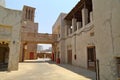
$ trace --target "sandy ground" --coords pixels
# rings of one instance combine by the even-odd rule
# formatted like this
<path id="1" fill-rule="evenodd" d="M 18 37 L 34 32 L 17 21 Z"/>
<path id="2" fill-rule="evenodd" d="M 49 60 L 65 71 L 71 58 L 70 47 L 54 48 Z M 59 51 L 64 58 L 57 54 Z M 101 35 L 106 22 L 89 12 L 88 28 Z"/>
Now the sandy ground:
<path id="1" fill-rule="evenodd" d="M 58 65 L 52 62 L 47 62 L 49 61 L 42 59 L 43 60 L 38 59 L 40 60 L 28 61 L 27 61 L 23 63 L 19 63 L 19 70 L 17 71 L 13 71 L 9 72 L 5 71 L 6 72 L 0 72 L 0 80 L 95 80 L 95 73 L 81 68 L 80 67 L 76 67 L 71 65 L 65 64 L 60 64 Z"/>

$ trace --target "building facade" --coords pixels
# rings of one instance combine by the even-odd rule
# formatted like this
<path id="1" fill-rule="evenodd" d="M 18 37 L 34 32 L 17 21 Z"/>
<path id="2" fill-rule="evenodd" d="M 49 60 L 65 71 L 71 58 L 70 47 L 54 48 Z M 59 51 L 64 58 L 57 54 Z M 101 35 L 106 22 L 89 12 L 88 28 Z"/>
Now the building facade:
<path id="1" fill-rule="evenodd" d="M 61 13 L 53 26 L 52 30 L 52 34 L 57 34 L 57 43 L 54 43 L 53 46 L 53 52 L 55 59 L 53 60 L 57 60 L 59 57 L 61 60 L 60 59 L 61 63 L 65 63 L 65 54 L 64 56 L 65 52 L 64 54 L 65 49 L 64 51 L 65 47 L 65 40 L 63 39 L 65 35 L 64 32 L 65 34 L 64 25 L 65 27 L 64 17 L 67 15 L 65 13 Z"/>
<path id="2" fill-rule="evenodd" d="M 37 44 L 40 43 L 52 44 L 53 43 L 56 41 L 56 35 L 50 34 L 38 33 L 38 23 L 36 23 L 34 22 L 35 8 L 28 6 L 24 6 L 22 11 L 17 10 L 13 10 L 6 8 L 5 8 L 2 6 L 0 6 L 0 53 L 0 70 L 5 68 L 5 70 L 9 70 L 10 71 L 14 70 L 18 70 L 18 65 L 19 61 L 22 61 L 32 59 L 37 59 Z M 3 3 L 0 4 L 3 5 Z"/>
<path id="3" fill-rule="evenodd" d="M 21 38 L 20 34 L 21 36 L 20 30 L 21 32 L 21 25 L 22 15 L 22 11 L 14 10 L 6 8 L 5 8 L 2 6 L 0 6 L 0 69 L 3 68 L 7 68 L 5 69 L 10 71 L 13 70 L 17 70 L 18 68 L 19 56 L 20 48 Z"/>
<path id="4" fill-rule="evenodd" d="M 57 33 L 60 38 L 61 39 L 58 38 L 57 48 L 55 52 L 57 53 L 55 55 L 59 54 L 59 56 L 55 57 L 55 58 L 59 57 L 61 62 L 70 64 L 82 67 L 96 72 L 96 78 L 102 80 L 117 80 L 119 77 L 120 73 L 120 69 L 119 65 L 120 61 L 120 45 L 119 35 L 120 35 L 119 31 L 119 27 L 120 15 L 119 17 L 120 9 L 119 11 L 120 5 L 120 1 L 116 0 L 112 0 L 108 1 L 102 0 L 99 1 L 95 0 L 81 0 L 76 5 L 63 19 L 60 17 L 59 16 L 53 27 L 53 33 Z M 61 25 L 61 21 L 63 22 Z"/>
<path id="5" fill-rule="evenodd" d="M 120 57 L 120 37 L 117 35 L 120 35 L 119 28 L 120 30 L 119 24 L 120 26 L 119 20 L 120 22 L 120 15 L 119 17 L 120 9 L 119 11 L 120 5 L 119 6 L 120 2 L 119 0 L 112 0 L 108 1 L 104 0 L 98 1 L 93 0 L 93 10 L 95 30 L 96 49 L 96 58 L 99 59 L 100 71 L 100 76 L 101 80 L 109 79 L 110 80 L 117 80 L 117 77 L 120 77 L 119 70 L 120 72 L 120 66 L 119 68 L 120 59 L 119 61 Z M 100 4 L 102 5 L 104 6 L 100 6 Z M 118 63 L 117 61 L 116 59 L 118 59 Z"/>
<path id="6" fill-rule="evenodd" d="M 36 23 L 34 22 L 35 8 L 28 6 L 24 6 L 23 8 L 22 21 L 21 36 L 22 36 L 21 39 L 21 50 L 20 57 L 20 61 L 23 61 L 29 59 L 36 59 L 37 55 L 37 51 L 36 53 L 37 49 L 37 44 L 33 42 L 28 42 L 24 39 L 32 35 L 34 35 L 38 33 L 38 23 Z M 30 35 L 25 35 L 28 34 Z"/>
<path id="7" fill-rule="evenodd" d="M 29 35 L 31 35 L 32 32 L 33 34 L 38 32 L 38 23 L 34 23 L 34 18 L 35 8 L 27 6 L 24 6 L 22 11 L 18 10 L 14 10 L 3 7 L 5 1 L 2 0 L 0 3 L 1 7 L 0 5 L 0 18 L 1 16 L 0 21 L 0 53 L 1 51 L 0 56 L 0 69 L 3 69 L 11 71 L 14 70 L 18 70 L 18 65 L 19 61 L 20 61 L 24 60 L 23 61 L 27 59 L 36 59 L 37 55 L 36 50 L 37 52 L 37 47 L 36 43 L 32 42 L 28 42 L 24 41 L 25 37 L 27 38 L 29 36 L 24 34 L 29 33 L 30 33 Z"/>
<path id="8" fill-rule="evenodd" d="M 33 59 L 37 59 L 37 44 L 43 43 L 44 44 L 51 44 L 55 42 L 56 40 L 56 35 L 52 34 L 42 33 L 38 33 L 38 23 L 35 23 L 34 20 L 35 12 L 35 8 L 28 6 L 24 6 L 23 8 L 22 21 L 20 22 L 22 22 L 21 26 L 22 24 L 21 31 L 21 48 L 20 57 L 20 61 L 28 60 Z"/>

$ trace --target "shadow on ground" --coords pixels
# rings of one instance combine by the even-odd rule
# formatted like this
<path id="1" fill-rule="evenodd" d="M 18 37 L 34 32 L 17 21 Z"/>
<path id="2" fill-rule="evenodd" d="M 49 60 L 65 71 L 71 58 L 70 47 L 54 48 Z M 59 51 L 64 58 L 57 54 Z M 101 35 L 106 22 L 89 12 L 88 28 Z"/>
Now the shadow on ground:
<path id="1" fill-rule="evenodd" d="M 80 75 L 84 75 L 83 76 L 91 79 L 92 80 L 96 80 L 96 76 L 95 78 L 96 74 L 96 73 L 92 71 L 84 69 L 84 68 L 79 67 L 68 64 L 56 64 L 57 63 L 50 61 L 46 61 L 50 64 L 55 64 L 59 66 L 71 71 Z"/>
<path id="2" fill-rule="evenodd" d="M 78 74 L 78 75 L 82 75 L 83 76 L 90 79 L 91 80 L 96 80 L 96 79 L 95 75 L 96 76 L 95 72 L 88 70 L 85 69 L 80 67 L 75 66 L 68 64 L 57 64 L 54 62 L 50 60 L 42 59 L 40 60 L 27 60 L 23 62 L 26 63 L 45 63 L 54 64 L 61 67 L 71 71 Z"/>
<path id="3" fill-rule="evenodd" d="M 22 63 L 44 63 L 46 61 L 25 61 Z"/>

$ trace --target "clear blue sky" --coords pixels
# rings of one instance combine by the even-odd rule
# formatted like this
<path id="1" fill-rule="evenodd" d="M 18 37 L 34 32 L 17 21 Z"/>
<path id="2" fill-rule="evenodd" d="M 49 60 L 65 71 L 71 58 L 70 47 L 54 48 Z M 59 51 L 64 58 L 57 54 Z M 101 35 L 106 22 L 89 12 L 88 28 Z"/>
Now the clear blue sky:
<path id="1" fill-rule="evenodd" d="M 38 32 L 43 33 L 52 33 L 52 27 L 60 13 L 62 12 L 67 13 L 69 13 L 72 8 L 77 4 L 79 0 L 6 0 L 6 7 L 9 8 L 13 9 L 22 10 L 23 6 L 26 5 L 33 7 L 37 8 L 36 9 L 35 19 L 36 20 L 34 21 L 39 23 L 39 28 Z M 50 47 L 48 46 L 50 45 L 46 46 L 46 48 Z"/>
<path id="2" fill-rule="evenodd" d="M 43 33 L 52 33 L 52 27 L 60 13 L 62 12 L 66 13 L 70 12 L 71 9 L 76 5 L 79 0 L 6 0 L 6 7 L 9 8 L 20 10 L 22 10 L 24 4 L 25 5 L 31 6 L 36 8 L 35 21 L 36 22 L 40 23 L 39 24 L 39 28 L 38 32 Z"/>

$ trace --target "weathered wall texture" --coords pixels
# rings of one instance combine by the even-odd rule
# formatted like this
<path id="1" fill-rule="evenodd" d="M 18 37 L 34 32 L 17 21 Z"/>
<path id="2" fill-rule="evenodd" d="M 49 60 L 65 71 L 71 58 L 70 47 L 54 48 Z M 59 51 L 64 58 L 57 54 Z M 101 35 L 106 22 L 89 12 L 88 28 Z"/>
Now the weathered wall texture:
<path id="1" fill-rule="evenodd" d="M 69 35 L 66 39 L 65 41 L 66 49 L 65 47 L 66 52 L 65 50 L 66 54 L 65 52 L 66 56 L 66 59 L 65 57 L 66 61 L 64 62 L 68 62 L 67 59 L 68 58 L 67 55 L 67 50 L 72 50 L 72 64 L 75 65 L 80 66 L 84 68 L 87 68 L 87 47 L 91 46 L 95 46 L 94 36 L 91 37 L 90 34 L 92 32 L 94 32 L 94 27 L 92 22 L 89 26 L 89 24 L 78 30 L 76 30 L 78 31 L 74 33 Z M 76 55 L 76 59 L 75 61 L 74 55 Z"/>
<path id="2" fill-rule="evenodd" d="M 22 12 L 22 19 L 21 23 L 22 21 L 21 26 L 22 24 L 21 33 L 21 37 L 22 35 L 21 42 L 21 46 L 20 59 L 18 60 L 23 61 L 27 59 L 36 59 L 36 55 L 38 54 L 36 54 L 37 46 L 35 42 L 34 44 L 35 40 L 34 42 L 35 38 L 34 40 L 35 36 L 36 38 L 36 33 L 38 33 L 38 23 L 36 23 L 34 22 L 35 8 L 28 6 L 24 5 Z M 31 42 L 32 40 L 33 42 Z"/>
<path id="3" fill-rule="evenodd" d="M 27 50 L 24 52 L 26 52 L 24 58 L 25 60 L 29 60 L 30 58 L 30 54 L 31 52 L 34 53 L 34 58 L 32 59 L 36 59 L 37 57 L 37 51 L 36 53 L 37 49 L 37 45 L 33 43 L 28 43 L 27 46 Z"/>
<path id="4" fill-rule="evenodd" d="M 7 38 L 9 39 L 5 38 L 6 39 L 2 38 L 0 40 L 2 41 L 7 40 L 5 41 L 9 41 L 9 46 L 10 50 L 9 57 L 8 70 L 17 70 L 18 68 L 19 55 L 20 49 L 20 38 L 21 40 L 20 36 L 21 24 L 22 12 L 20 11 L 7 9 L 7 8 L 0 7 L 0 24 L 6 26 L 10 26 L 11 28 L 11 35 Z"/>
<path id="5" fill-rule="evenodd" d="M 38 33 L 38 23 L 34 23 L 33 21 L 24 21 L 23 19 L 22 24 L 22 30 L 21 28 L 22 39 L 21 50 L 20 57 L 20 61 L 22 61 L 22 59 L 23 55 L 22 57 L 23 49 L 23 44 L 27 43 L 25 44 L 27 44 L 27 48 L 24 53 L 24 59 L 26 60 L 30 59 L 30 52 L 33 52 L 34 54 L 34 59 L 36 59 L 37 55 L 36 50 L 37 52 L 37 44 L 35 43 L 28 43 L 24 41 L 25 40 L 23 39 L 28 37 L 28 35 L 23 35 L 27 33 L 29 34 L 32 33 L 34 34 L 35 32 L 35 34 Z M 31 34 L 30 36 L 32 36 Z M 32 35 L 34 36 L 36 35 Z M 32 39 L 32 38 L 31 37 L 31 39 Z"/>
<path id="6" fill-rule="evenodd" d="M 65 63 L 65 51 L 64 53 L 65 49 L 65 39 L 64 41 L 65 35 L 64 25 L 65 27 L 64 17 L 67 15 L 65 13 L 61 13 L 53 26 L 53 34 L 58 34 L 58 38 L 59 44 L 58 42 L 57 49 L 58 49 L 56 53 L 57 56 L 59 54 L 60 61 L 61 63 Z M 57 57 L 58 59 L 58 56 Z"/>
<path id="7" fill-rule="evenodd" d="M 68 50 L 72 50 L 72 64 L 86 68 L 87 68 L 87 47 L 91 46 L 95 46 L 96 50 L 96 59 L 99 60 L 100 74 L 100 79 L 103 80 L 117 80 L 117 74 L 116 57 L 120 57 L 120 25 L 120 15 L 119 17 L 120 11 L 120 1 L 118 0 L 108 0 L 110 1 L 104 0 L 92 0 L 93 4 L 93 16 L 90 17 L 92 17 L 91 20 L 93 20 L 92 22 L 86 25 L 83 25 L 82 28 L 79 29 L 75 32 L 73 32 L 74 28 L 73 26 L 77 25 L 76 24 L 75 19 L 73 18 L 70 23 L 72 23 L 72 26 L 71 24 L 69 25 L 62 23 L 59 22 L 60 16 L 59 18 L 56 22 L 55 25 L 57 25 L 53 27 L 53 29 L 57 29 L 59 30 L 57 34 L 60 34 L 59 44 L 58 45 L 60 53 L 60 54 L 62 57 L 63 54 L 64 58 L 61 57 L 62 61 L 68 63 Z M 70 32 L 71 33 L 66 36 L 66 31 L 65 26 L 73 27 L 72 29 L 72 33 Z M 91 32 L 95 34 L 95 36 L 90 36 Z M 84 19 L 87 18 L 82 16 L 83 18 L 83 22 L 84 24 Z M 74 59 L 74 55 L 76 55 L 76 60 Z M 68 32 L 69 34 L 69 30 L 68 28 Z M 62 18 L 61 20 L 63 21 Z M 61 25 L 62 24 L 64 25 Z"/>
<path id="8" fill-rule="evenodd" d="M 93 0 L 93 10 L 95 29 L 96 49 L 97 47 L 96 52 L 97 54 L 96 55 L 100 62 L 100 79 L 103 80 L 117 80 L 116 60 L 115 57 L 120 57 L 120 30 L 119 32 L 120 28 L 120 15 L 119 17 L 120 11 L 120 0 L 108 0 L 110 1 L 104 0 Z"/>
<path id="9" fill-rule="evenodd" d="M 5 0 L 0 0 L 0 6 L 5 7 Z"/>

